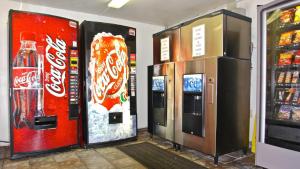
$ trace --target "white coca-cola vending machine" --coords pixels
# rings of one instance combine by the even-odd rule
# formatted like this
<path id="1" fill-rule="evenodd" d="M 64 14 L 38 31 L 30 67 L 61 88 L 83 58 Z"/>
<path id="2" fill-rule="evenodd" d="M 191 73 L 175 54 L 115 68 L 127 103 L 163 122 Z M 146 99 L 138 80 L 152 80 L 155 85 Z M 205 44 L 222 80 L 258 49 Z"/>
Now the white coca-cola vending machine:
<path id="1" fill-rule="evenodd" d="M 11 153 L 11 158 L 18 158 L 36 154 L 60 150 L 78 145 L 79 91 L 79 81 L 77 40 L 78 36 L 78 22 L 70 19 L 47 15 L 28 12 L 11 10 L 9 16 L 10 63 L 9 67 L 10 77 L 10 115 Z"/>
<path id="2" fill-rule="evenodd" d="M 81 25 L 81 55 L 86 59 L 82 62 L 84 84 L 82 89 L 83 95 L 83 140 L 86 146 L 136 138 L 137 132 L 136 92 L 136 58 L 136 32 L 135 28 L 111 24 L 85 21 Z"/>

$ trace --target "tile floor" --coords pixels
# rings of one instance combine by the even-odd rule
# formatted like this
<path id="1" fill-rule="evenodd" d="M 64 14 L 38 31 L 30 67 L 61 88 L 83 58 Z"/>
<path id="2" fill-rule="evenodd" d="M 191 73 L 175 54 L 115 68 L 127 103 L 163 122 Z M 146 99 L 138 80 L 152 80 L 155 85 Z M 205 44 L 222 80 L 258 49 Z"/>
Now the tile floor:
<path id="1" fill-rule="evenodd" d="M 46 155 L 16 160 L 9 160 L 9 151 L 8 147 L 0 147 L 0 169 L 142 169 L 146 168 L 141 164 L 125 154 L 115 147 L 120 145 L 114 145 L 116 146 L 86 149 L 75 149 L 65 152 L 48 154 Z M 214 165 L 212 157 L 190 149 L 184 148 L 180 151 L 176 151 L 172 148 L 172 144 L 167 141 L 155 137 L 151 139 L 149 135 L 146 131 L 140 133 L 137 141 L 125 143 L 126 144 L 133 144 L 145 141 L 149 142 L 160 147 L 197 163 L 208 168 L 216 168 L 221 169 L 225 168 L 232 169 L 249 169 L 260 168 L 255 166 L 254 165 L 254 154 L 249 154 L 245 155 L 240 151 L 221 156 L 220 159 L 220 163 L 218 166 Z"/>

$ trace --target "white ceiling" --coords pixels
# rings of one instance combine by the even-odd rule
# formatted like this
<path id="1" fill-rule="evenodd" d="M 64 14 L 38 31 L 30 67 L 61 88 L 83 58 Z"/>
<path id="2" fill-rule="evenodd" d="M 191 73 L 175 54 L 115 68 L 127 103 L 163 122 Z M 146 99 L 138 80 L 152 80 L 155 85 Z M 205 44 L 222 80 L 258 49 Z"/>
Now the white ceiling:
<path id="1" fill-rule="evenodd" d="M 110 0 L 23 0 L 23 2 L 33 4 L 64 9 L 77 11 L 94 14 L 112 17 L 125 19 L 129 20 L 142 22 L 159 25 L 168 26 L 176 24 L 184 20 L 198 16 L 199 14 L 211 9 L 216 8 L 227 3 L 235 1 L 236 0 L 130 0 L 126 5 L 119 9 L 108 8 L 107 5 Z"/>

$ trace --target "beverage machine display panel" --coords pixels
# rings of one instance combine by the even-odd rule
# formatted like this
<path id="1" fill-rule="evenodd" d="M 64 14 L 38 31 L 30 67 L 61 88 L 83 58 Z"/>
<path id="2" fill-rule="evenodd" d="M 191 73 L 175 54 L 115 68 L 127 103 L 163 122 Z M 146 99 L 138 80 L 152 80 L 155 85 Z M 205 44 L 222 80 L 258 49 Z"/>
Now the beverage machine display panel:
<path id="1" fill-rule="evenodd" d="M 182 130 L 185 134 L 186 133 L 202 137 L 203 135 L 204 137 L 203 116 L 203 93 L 202 95 L 203 89 L 203 84 L 204 78 L 203 74 L 186 74 L 188 75 L 183 75 L 183 106 L 182 123 L 183 125 Z"/>
<path id="2" fill-rule="evenodd" d="M 188 75 L 184 75 L 183 78 L 184 83 L 183 90 L 184 92 L 188 92 L 197 93 L 202 92 L 203 84 L 203 74 L 190 74 Z"/>
<path id="3" fill-rule="evenodd" d="M 165 77 L 163 76 L 156 76 L 151 79 L 153 79 L 152 88 L 153 91 L 164 92 L 165 90 Z"/>

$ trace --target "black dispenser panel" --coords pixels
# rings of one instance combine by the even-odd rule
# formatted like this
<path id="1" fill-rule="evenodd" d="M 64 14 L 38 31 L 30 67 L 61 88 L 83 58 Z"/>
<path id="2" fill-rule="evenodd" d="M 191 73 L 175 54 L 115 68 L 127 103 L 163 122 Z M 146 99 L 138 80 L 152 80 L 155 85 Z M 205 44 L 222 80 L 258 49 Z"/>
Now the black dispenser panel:
<path id="1" fill-rule="evenodd" d="M 203 74 L 194 74 L 192 75 L 184 75 L 183 80 L 184 84 L 183 85 L 183 104 L 182 125 L 182 130 L 185 134 L 186 133 L 198 136 L 203 137 L 204 133 L 203 132 L 203 96 L 202 92 L 203 86 Z"/>
<path id="2" fill-rule="evenodd" d="M 122 112 L 112 112 L 114 113 L 109 113 L 109 124 L 116 124 L 124 122 L 123 121 L 123 116 Z"/>
<path id="3" fill-rule="evenodd" d="M 34 120 L 35 120 L 34 123 L 34 129 L 37 130 L 52 129 L 56 128 L 57 126 L 57 116 L 42 116 L 40 117 L 35 117 Z"/>
<path id="4" fill-rule="evenodd" d="M 155 76 L 157 77 L 153 77 L 152 91 L 152 95 L 153 111 L 154 124 L 164 126 L 166 126 L 167 112 L 167 98 L 166 85 L 165 80 L 166 80 L 165 76 Z"/>

